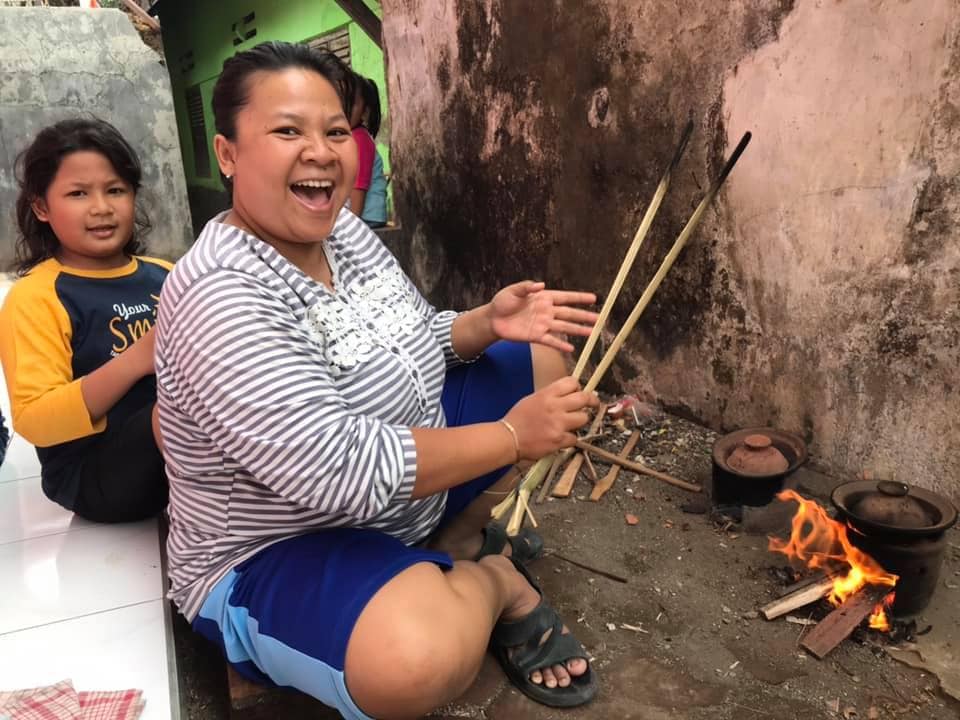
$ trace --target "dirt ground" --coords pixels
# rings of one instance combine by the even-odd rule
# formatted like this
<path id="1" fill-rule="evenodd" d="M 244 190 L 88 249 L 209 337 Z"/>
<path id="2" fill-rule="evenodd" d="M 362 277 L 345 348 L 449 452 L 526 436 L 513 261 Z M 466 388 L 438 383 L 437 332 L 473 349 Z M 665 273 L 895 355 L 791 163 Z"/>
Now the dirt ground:
<path id="1" fill-rule="evenodd" d="M 582 474 L 570 500 L 550 500 L 534 508 L 549 554 L 533 566 L 546 594 L 590 652 L 601 683 L 601 694 L 589 707 L 571 711 L 553 710 L 531 702 L 511 687 L 489 657 L 475 685 L 460 700 L 434 714 L 438 717 L 487 719 L 628 718 L 647 720 L 882 719 L 936 720 L 960 717 L 960 704 L 942 691 L 937 675 L 902 665 L 887 654 L 888 640 L 874 631 L 859 630 L 820 662 L 799 647 L 800 636 L 811 627 L 757 617 L 756 608 L 776 598 L 788 580 L 783 556 L 768 552 L 766 536 L 790 520 L 779 506 L 748 513 L 735 525 L 707 509 L 704 499 L 649 478 L 623 471 L 613 489 L 597 504 L 588 500 L 589 482 Z M 642 436 L 633 457 L 659 470 L 709 487 L 711 432 L 680 419 L 662 416 L 641 420 Z M 189 719 L 215 720 L 230 717 L 221 659 L 180 621 L 176 633 L 181 681 Z M 953 530 L 934 601 L 916 621 L 918 630 L 931 629 L 916 640 L 960 653 L 956 608 L 960 599 L 960 533 Z M 832 479 L 803 467 L 792 479 L 803 493 L 825 500 L 833 486 L 847 478 Z M 331 717 L 311 702 L 286 695 L 287 709 L 267 712 L 263 717 Z M 617 582 L 559 559 L 551 551 L 623 577 L 627 583 Z M 615 450 L 627 437 L 609 422 L 600 444 Z M 821 619 L 830 609 L 825 603 L 795 612 L 801 619 Z M 636 525 L 626 523 L 626 514 L 636 515 Z M 594 463 L 602 475 L 607 466 Z"/>

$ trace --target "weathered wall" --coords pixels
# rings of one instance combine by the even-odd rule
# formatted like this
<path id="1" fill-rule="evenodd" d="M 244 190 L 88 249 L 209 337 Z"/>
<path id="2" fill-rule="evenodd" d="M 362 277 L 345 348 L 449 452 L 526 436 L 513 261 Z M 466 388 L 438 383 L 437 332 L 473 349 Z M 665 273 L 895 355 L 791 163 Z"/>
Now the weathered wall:
<path id="1" fill-rule="evenodd" d="M 551 283 L 605 292 L 690 110 L 698 129 L 615 315 L 616 330 L 729 150 L 748 128 L 755 137 L 716 205 L 658 293 L 613 373 L 615 382 L 722 429 L 768 423 L 803 433 L 818 461 L 842 474 L 867 466 L 892 468 L 902 479 L 942 490 L 960 501 L 960 289 L 960 250 L 953 233 L 960 216 L 960 6 L 953 0 L 593 0 L 522 3 L 499 0 L 383 0 L 392 114 L 397 207 L 411 246 L 401 251 L 422 286 L 439 302 L 462 306 L 483 300 L 498 286 L 523 276 L 543 276 Z"/>
<path id="2" fill-rule="evenodd" d="M 146 241 L 151 253 L 172 259 L 180 255 L 191 239 L 190 218 L 169 80 L 166 71 L 155 52 L 145 46 L 125 14 L 117 10 L 82 10 L 78 8 L 0 8 L 0 230 L 0 268 L 6 269 L 12 259 L 15 236 L 13 207 L 17 193 L 13 170 L 15 158 L 41 128 L 60 119 L 91 113 L 114 124 L 139 153 L 145 171 L 141 198 L 154 226 Z"/>

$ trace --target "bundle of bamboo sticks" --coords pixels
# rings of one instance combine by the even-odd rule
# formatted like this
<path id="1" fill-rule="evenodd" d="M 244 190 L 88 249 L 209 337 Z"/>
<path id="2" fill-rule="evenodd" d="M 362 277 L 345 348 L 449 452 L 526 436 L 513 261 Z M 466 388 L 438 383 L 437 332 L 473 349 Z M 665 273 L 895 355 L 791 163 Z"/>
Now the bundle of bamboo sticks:
<path id="1" fill-rule="evenodd" d="M 746 132 L 682 230 L 625 322 L 584 387 L 588 391 L 595 390 L 681 251 L 699 224 L 707 208 L 713 201 L 723 183 L 744 151 L 751 138 L 751 132 Z M 599 336 L 607 321 L 633 263 L 666 194 L 675 171 L 685 150 L 693 128 L 692 119 L 686 125 L 672 159 L 661 179 L 603 305 L 598 319 L 578 359 L 573 374 L 574 378 L 580 379 Z M 521 528 L 525 514 L 533 518 L 528 502 L 534 490 L 543 482 L 546 488 L 558 468 L 577 451 L 575 447 L 540 459 L 528 472 L 517 488 L 492 510 L 492 517 L 501 520 L 513 507 L 513 514 L 507 526 L 507 533 L 514 536 Z M 635 470 L 642 471 L 643 466 L 636 464 Z"/>

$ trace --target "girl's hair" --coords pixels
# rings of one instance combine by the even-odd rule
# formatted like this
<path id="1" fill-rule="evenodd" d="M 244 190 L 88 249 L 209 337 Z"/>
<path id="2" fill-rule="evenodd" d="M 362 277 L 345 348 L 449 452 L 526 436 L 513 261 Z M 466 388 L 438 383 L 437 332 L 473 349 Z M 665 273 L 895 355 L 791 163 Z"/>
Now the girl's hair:
<path id="1" fill-rule="evenodd" d="M 380 128 L 382 118 L 378 87 L 372 79 L 362 77 L 358 75 L 357 77 L 360 93 L 365 107 L 368 114 L 366 119 L 365 126 L 372 137 L 376 138 Z"/>
<path id="2" fill-rule="evenodd" d="M 314 49 L 306 45 L 275 41 L 269 41 L 237 54 L 224 62 L 222 72 L 213 89 L 212 104 L 216 131 L 231 141 L 236 138 L 236 117 L 249 100 L 249 78 L 257 72 L 277 72 L 292 68 L 314 71 L 329 81 L 334 88 L 348 118 L 352 108 L 356 82 L 354 74 L 331 52 Z M 227 190 L 232 192 L 232 182 L 221 173 L 221 178 Z"/>
<path id="3" fill-rule="evenodd" d="M 136 195 L 141 187 L 142 169 L 137 154 L 113 125 L 97 118 L 76 118 L 61 121 L 40 131 L 30 145 L 18 155 L 15 164 L 19 193 L 15 208 L 19 234 L 16 242 L 14 268 L 18 276 L 26 274 L 33 266 L 55 255 L 60 243 L 49 223 L 39 220 L 31 208 L 34 201 L 45 198 L 64 157 L 75 152 L 90 151 L 99 153 L 108 159 L 118 176 L 129 184 Z M 122 252 L 131 255 L 141 251 L 140 239 L 151 229 L 150 221 L 145 212 L 137 207 L 134 230 Z"/>

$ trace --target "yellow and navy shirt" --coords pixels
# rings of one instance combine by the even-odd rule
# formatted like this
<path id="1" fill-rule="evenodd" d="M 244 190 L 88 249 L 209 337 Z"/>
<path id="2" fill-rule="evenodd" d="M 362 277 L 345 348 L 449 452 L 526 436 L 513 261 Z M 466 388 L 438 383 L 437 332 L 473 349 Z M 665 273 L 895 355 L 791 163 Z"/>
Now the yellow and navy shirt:
<path id="1" fill-rule="evenodd" d="M 125 266 L 107 270 L 83 270 L 66 267 L 54 258 L 41 262 L 12 286 L 0 311 L 0 355 L 12 409 L 13 429 L 36 447 L 42 468 L 42 487 L 49 498 L 71 508 L 76 498 L 82 458 L 86 449 L 110 424 L 118 424 L 156 399 L 155 376 L 144 377 L 99 421 L 92 422 L 81 392 L 80 379 L 127 349 L 154 325 L 161 287 L 172 265 L 164 260 L 134 256 Z"/>

